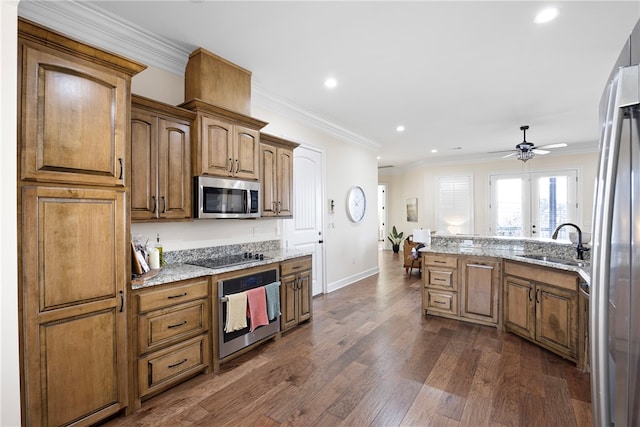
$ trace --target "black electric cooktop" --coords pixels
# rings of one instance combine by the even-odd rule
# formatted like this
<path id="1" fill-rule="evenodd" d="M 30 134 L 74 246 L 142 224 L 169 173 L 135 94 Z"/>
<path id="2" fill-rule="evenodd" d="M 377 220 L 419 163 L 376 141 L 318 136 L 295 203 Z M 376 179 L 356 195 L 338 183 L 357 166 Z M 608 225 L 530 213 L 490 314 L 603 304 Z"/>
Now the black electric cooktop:
<path id="1" fill-rule="evenodd" d="M 216 257 L 190 261 L 187 264 L 210 268 L 220 268 L 238 265 L 269 259 L 268 257 L 261 253 L 252 253 L 246 252 L 241 254 L 237 254 L 220 257 Z"/>

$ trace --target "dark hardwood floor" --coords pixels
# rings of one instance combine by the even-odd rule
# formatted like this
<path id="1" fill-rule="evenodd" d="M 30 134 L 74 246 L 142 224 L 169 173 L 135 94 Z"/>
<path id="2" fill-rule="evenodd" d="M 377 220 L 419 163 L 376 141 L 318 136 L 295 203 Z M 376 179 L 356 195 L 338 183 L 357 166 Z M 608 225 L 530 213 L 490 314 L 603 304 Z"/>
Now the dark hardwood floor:
<path id="1" fill-rule="evenodd" d="M 332 293 L 314 298 L 312 321 L 224 365 L 219 373 L 199 376 L 143 403 L 142 408 L 131 416 L 110 421 L 109 426 L 399 426 L 592 426 L 589 375 L 576 369 L 575 365 L 512 334 L 487 327 L 423 315 L 421 311 L 420 279 L 415 268 L 412 276 L 405 276 L 400 256 L 384 250 L 380 255 L 380 273 Z"/>

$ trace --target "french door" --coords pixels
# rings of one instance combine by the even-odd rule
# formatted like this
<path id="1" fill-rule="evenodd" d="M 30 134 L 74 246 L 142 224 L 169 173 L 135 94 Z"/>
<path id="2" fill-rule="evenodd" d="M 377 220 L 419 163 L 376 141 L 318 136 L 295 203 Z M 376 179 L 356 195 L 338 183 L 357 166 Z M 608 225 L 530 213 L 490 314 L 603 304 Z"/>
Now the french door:
<path id="1" fill-rule="evenodd" d="M 489 234 L 500 236 L 527 237 L 550 238 L 556 227 L 565 222 L 575 222 L 577 218 L 577 170 L 569 170 L 531 172 L 524 174 L 495 174 L 490 176 L 490 181 Z M 567 231 L 564 227 L 559 234 L 558 239 L 568 239 Z"/>

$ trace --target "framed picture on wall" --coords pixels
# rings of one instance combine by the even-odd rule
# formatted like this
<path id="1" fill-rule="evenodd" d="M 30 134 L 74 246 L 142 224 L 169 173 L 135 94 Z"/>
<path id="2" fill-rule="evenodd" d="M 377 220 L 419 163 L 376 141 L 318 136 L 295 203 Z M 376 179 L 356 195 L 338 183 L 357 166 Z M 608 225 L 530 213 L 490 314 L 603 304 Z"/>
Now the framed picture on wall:
<path id="1" fill-rule="evenodd" d="M 407 217 L 407 221 L 410 222 L 417 222 L 418 220 L 418 207 L 417 203 L 418 199 L 416 198 L 409 198 L 411 199 L 407 199 L 406 207 Z"/>

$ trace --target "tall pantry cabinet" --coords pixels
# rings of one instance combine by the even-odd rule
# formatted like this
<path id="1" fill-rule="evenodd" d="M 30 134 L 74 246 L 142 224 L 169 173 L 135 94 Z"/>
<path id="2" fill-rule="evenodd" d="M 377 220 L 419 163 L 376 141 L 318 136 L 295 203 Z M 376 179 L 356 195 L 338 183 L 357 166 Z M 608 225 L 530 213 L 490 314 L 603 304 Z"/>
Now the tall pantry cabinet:
<path id="1" fill-rule="evenodd" d="M 130 81 L 144 66 L 73 40 L 23 19 L 18 22 L 18 164 L 19 296 L 22 424 L 31 426 L 46 425 L 87 425 L 95 423 L 119 411 L 127 405 L 127 359 L 126 314 L 130 265 L 128 213 Z"/>

